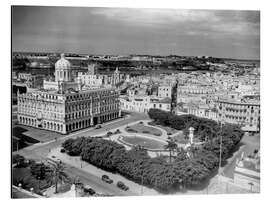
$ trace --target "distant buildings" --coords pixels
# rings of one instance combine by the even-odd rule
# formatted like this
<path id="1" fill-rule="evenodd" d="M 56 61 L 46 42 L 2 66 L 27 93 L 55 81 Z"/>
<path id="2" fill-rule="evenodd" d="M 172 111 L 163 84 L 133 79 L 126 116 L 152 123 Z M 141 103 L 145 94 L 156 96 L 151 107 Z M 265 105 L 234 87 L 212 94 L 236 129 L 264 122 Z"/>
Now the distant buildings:
<path id="1" fill-rule="evenodd" d="M 98 88 L 102 86 L 103 84 L 103 80 L 101 76 L 97 74 L 96 73 L 96 64 L 90 64 L 92 65 L 88 65 L 88 72 L 85 73 L 81 72 L 78 73 L 78 81 L 84 86 L 90 88 Z"/>
<path id="2" fill-rule="evenodd" d="M 14 71 L 12 74 L 14 84 L 15 83 L 20 84 L 20 83 L 25 85 L 28 88 L 41 88 L 43 85 L 43 75 L 27 73 L 24 73 L 24 72 L 16 74 Z"/>
<path id="3" fill-rule="evenodd" d="M 159 98 L 154 98 L 150 96 L 135 96 L 133 97 L 120 97 L 121 108 L 122 110 L 138 112 L 142 113 L 146 113 L 152 108 L 158 109 L 166 111 L 171 111 L 171 99 L 167 98 L 163 99 Z"/>
<path id="4" fill-rule="evenodd" d="M 55 67 L 55 81 L 44 81 L 44 89 L 42 89 L 18 95 L 18 120 L 20 124 L 26 125 L 38 128 L 57 132 L 62 134 L 66 134 L 76 130 L 82 129 L 100 123 L 115 119 L 119 117 L 121 113 L 119 99 L 119 93 L 113 88 L 108 88 L 92 89 L 82 88 L 82 84 L 72 76 L 72 68 L 70 62 L 65 59 L 63 54 L 61 55 L 61 59 L 56 62 Z"/>
<path id="5" fill-rule="evenodd" d="M 160 85 L 158 88 L 158 97 L 163 98 L 171 98 L 172 96 L 172 86 L 168 85 Z"/>

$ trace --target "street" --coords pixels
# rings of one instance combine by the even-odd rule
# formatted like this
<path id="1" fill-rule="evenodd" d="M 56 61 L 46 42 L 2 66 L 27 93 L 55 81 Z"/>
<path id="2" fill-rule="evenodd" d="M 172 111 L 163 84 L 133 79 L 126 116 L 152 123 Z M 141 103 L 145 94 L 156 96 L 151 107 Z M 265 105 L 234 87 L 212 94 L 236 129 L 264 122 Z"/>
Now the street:
<path id="1" fill-rule="evenodd" d="M 123 119 L 116 120 L 106 123 L 102 124 L 102 129 L 95 129 L 94 127 L 86 129 L 81 130 L 70 134 L 64 137 L 49 141 L 45 143 L 38 143 L 25 148 L 18 151 L 13 154 L 19 154 L 23 156 L 28 159 L 41 160 L 45 160 L 50 152 L 54 149 L 60 147 L 64 140 L 71 138 L 87 136 L 93 136 L 99 134 L 105 133 L 110 130 L 142 119 L 148 119 L 147 115 L 143 114 L 135 113 L 131 113 L 130 116 Z M 137 195 L 129 191 L 123 191 L 118 188 L 114 185 L 103 182 L 100 177 L 94 175 L 86 172 L 65 163 L 66 167 L 66 172 L 72 177 L 78 177 L 84 183 L 91 186 L 95 190 L 102 193 L 107 194 L 123 196 L 124 195 Z"/>
<path id="2" fill-rule="evenodd" d="M 66 166 L 66 171 L 69 176 L 75 178 L 75 177 L 79 177 L 79 180 L 86 185 L 88 185 L 92 188 L 98 193 L 121 196 L 133 196 L 138 195 L 129 191 L 123 191 L 115 186 L 114 184 L 108 184 L 101 180 L 101 178 L 94 175 L 90 173 L 88 173 L 75 167 L 65 164 Z"/>

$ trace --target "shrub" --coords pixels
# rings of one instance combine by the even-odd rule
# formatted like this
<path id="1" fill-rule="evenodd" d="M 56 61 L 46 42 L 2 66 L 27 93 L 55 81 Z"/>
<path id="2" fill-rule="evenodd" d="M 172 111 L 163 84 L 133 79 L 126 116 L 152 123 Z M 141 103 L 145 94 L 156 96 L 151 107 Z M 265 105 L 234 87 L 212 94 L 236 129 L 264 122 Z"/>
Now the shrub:
<path id="1" fill-rule="evenodd" d="M 130 128 L 126 130 L 129 132 L 137 133 L 137 130 Z"/>
<path id="2" fill-rule="evenodd" d="M 121 133 L 121 132 L 118 128 L 115 132 L 115 134 L 117 134 Z"/>
<path id="3" fill-rule="evenodd" d="M 65 153 L 66 151 L 66 150 L 62 148 L 60 151 L 61 153 Z"/>

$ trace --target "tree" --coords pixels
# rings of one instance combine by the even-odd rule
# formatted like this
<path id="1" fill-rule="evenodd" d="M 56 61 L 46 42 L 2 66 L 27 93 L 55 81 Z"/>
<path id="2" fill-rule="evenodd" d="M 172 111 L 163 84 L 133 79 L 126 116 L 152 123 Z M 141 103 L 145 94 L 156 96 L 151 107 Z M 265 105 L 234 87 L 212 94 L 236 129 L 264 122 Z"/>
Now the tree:
<path id="1" fill-rule="evenodd" d="M 25 159 L 24 157 L 18 154 L 16 154 L 12 156 L 12 162 L 13 164 L 16 163 L 16 167 L 18 167 L 22 165 L 24 163 Z"/>
<path id="2" fill-rule="evenodd" d="M 166 147 L 170 152 L 170 159 L 169 163 L 166 156 L 160 156 L 152 159 L 148 154 L 146 150 L 139 146 L 134 147 L 127 151 L 124 146 L 113 141 L 97 138 L 80 138 L 72 139 L 63 144 L 63 147 L 67 148 L 74 153 L 79 153 L 82 159 L 96 166 L 105 170 L 118 173 L 129 179 L 139 183 L 153 187 L 162 192 L 168 192 L 181 186 L 193 187 L 201 184 L 210 177 L 211 173 L 217 168 L 218 164 L 220 148 L 220 137 L 212 133 L 213 138 L 206 141 L 202 145 L 191 146 L 192 156 L 188 157 L 187 155 L 187 151 L 183 149 L 178 149 L 177 144 L 173 141 L 168 139 Z M 242 131 L 235 126 L 228 126 L 222 129 L 222 159 L 225 160 L 231 150 L 242 138 Z M 191 124 L 196 127 L 198 135 L 202 130 L 206 137 L 209 128 L 216 132 L 219 130 L 218 125 L 207 120 L 188 115 L 179 119 L 180 123 L 185 123 L 186 129 Z M 177 151 L 174 161 L 172 161 L 172 152 Z M 177 116 L 173 119 L 177 120 Z"/>
<path id="3" fill-rule="evenodd" d="M 167 141 L 167 145 L 164 146 L 164 148 L 169 150 L 170 156 L 169 154 L 170 160 L 170 164 L 171 162 L 172 152 L 176 151 L 178 146 L 173 140 L 169 139 Z"/>
<path id="4" fill-rule="evenodd" d="M 68 176 L 64 171 L 65 168 L 64 167 L 62 163 L 60 162 L 58 162 L 53 165 L 53 172 L 52 174 L 54 178 L 55 189 L 55 193 L 58 193 L 58 184 L 60 180 L 63 184 L 63 182 L 69 180 Z"/>
<path id="5" fill-rule="evenodd" d="M 42 180 L 46 178 L 46 176 L 48 176 L 52 171 L 52 169 L 48 166 L 43 163 L 34 163 L 30 165 L 31 174 L 37 179 L 38 179 Z"/>

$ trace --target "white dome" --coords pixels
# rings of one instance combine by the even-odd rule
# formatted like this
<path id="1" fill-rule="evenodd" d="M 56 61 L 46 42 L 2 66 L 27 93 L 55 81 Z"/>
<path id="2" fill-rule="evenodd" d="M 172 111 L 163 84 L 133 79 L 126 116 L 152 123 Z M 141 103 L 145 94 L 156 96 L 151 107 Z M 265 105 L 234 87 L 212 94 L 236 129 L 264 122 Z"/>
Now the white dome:
<path id="1" fill-rule="evenodd" d="M 65 59 L 64 54 L 61 54 L 61 58 L 55 63 L 55 68 L 58 69 L 70 69 L 71 67 L 71 63 L 69 61 Z"/>

